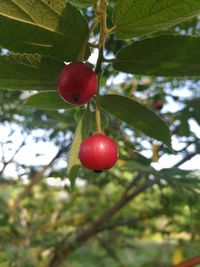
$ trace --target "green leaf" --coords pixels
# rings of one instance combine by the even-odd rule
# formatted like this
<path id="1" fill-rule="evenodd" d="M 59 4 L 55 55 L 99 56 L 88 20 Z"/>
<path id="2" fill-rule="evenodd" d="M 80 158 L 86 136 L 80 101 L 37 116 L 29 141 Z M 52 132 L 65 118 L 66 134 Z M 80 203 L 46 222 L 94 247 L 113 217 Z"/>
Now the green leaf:
<path id="1" fill-rule="evenodd" d="M 19 90 L 57 90 L 57 82 L 60 72 L 64 66 L 63 63 L 54 59 L 42 56 L 38 54 L 16 54 L 12 53 L 14 54 L 4 55 L 0 56 L 0 89 Z"/>
<path id="2" fill-rule="evenodd" d="M 68 169 L 67 171 L 69 178 L 70 179 L 72 188 L 74 187 L 76 177 L 77 177 L 80 166 L 80 161 L 78 157 L 80 144 L 81 144 L 84 139 L 89 136 L 88 135 L 90 130 L 90 120 L 91 114 L 88 108 L 84 113 L 79 122 L 76 129 L 69 154 L 68 161 Z"/>
<path id="3" fill-rule="evenodd" d="M 51 0 L 37 0 L 33 1 L 19 0 L 12 1 L 4 0 L 0 0 L 0 45 L 3 47 L 15 52 L 38 53 L 51 56 L 57 58 L 67 61 L 76 60 L 83 44 L 88 34 L 88 26 L 85 19 L 78 10 L 64 0 L 53 1 Z M 87 57 L 89 54 L 89 49 L 87 45 Z"/>
<path id="4" fill-rule="evenodd" d="M 114 63 L 114 69 L 129 73 L 149 75 L 170 76 L 196 76 L 200 75 L 200 38 L 196 37 L 167 35 L 154 38 L 147 39 L 140 41 L 138 41 L 126 47 L 119 52 Z"/>
<path id="5" fill-rule="evenodd" d="M 189 19 L 199 14 L 200 12 L 200 0 L 158 0 L 118 0 L 114 10 L 113 20 L 117 27 L 116 30 L 117 35 L 121 38 L 129 38 L 133 37 L 140 36 L 163 30 Z"/>
<path id="6" fill-rule="evenodd" d="M 189 123 L 188 121 L 191 115 L 188 109 L 186 108 L 185 108 L 180 111 L 182 112 L 178 112 L 178 114 L 177 119 L 180 120 L 180 124 L 178 125 L 176 134 L 180 136 L 185 136 L 189 137 L 191 134 L 190 130 Z"/>
<path id="7" fill-rule="evenodd" d="M 138 129 L 145 133 L 147 135 L 165 143 L 167 146 L 171 147 L 171 140 L 170 133 L 168 127 L 163 120 L 150 110 L 136 101 L 129 98 L 118 95 L 106 95 L 101 97 L 101 103 L 102 107 L 115 116 L 129 125 Z"/>
<path id="8" fill-rule="evenodd" d="M 91 5 L 93 5 L 91 4 L 95 1 L 91 0 L 69 0 L 67 1 L 74 5 L 82 8 L 86 8 Z"/>
<path id="9" fill-rule="evenodd" d="M 48 91 L 49 92 L 44 92 L 38 93 L 28 98 L 25 103 L 24 106 L 30 107 L 47 110 L 67 109 L 75 107 L 75 106 L 69 104 L 63 101 L 58 92 Z"/>

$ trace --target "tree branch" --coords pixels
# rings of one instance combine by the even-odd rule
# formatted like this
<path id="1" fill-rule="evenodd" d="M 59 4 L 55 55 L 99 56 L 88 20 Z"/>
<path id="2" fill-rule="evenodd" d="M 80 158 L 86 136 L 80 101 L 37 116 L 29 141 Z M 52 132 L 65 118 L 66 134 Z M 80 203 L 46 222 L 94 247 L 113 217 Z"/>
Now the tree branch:
<path id="1" fill-rule="evenodd" d="M 197 265 L 200 264 L 200 256 L 196 256 L 196 257 L 191 258 L 179 264 L 178 264 L 171 267 L 192 267 Z"/>
<path id="2" fill-rule="evenodd" d="M 124 220 L 120 220 L 116 221 L 117 220 L 111 221 L 111 222 L 101 226 L 100 228 L 99 226 L 98 232 L 102 232 L 104 231 L 113 229 L 119 227 L 127 226 L 131 226 L 136 223 L 137 223 L 142 219 L 139 216 L 137 217 L 129 218 Z"/>
<path id="3" fill-rule="evenodd" d="M 102 232 L 108 230 L 113 230 L 114 228 L 126 226 L 132 226 L 140 222 L 141 222 L 142 218 L 141 216 L 136 216 L 138 217 L 130 217 L 125 219 L 119 220 L 114 220 L 99 227 L 98 232 Z M 156 218 L 154 217 L 160 215 L 164 214 L 156 210 L 154 213 L 150 214 L 148 214 L 147 218 L 149 219 Z"/>
<path id="4" fill-rule="evenodd" d="M 3 167 L 0 172 L 0 178 L 3 174 L 3 173 L 5 170 L 8 164 L 10 164 L 13 160 L 14 158 L 21 149 L 25 144 L 25 138 L 23 141 L 16 150 L 8 161 L 4 161 L 3 166 Z M 3 144 L 2 146 L 2 152 L 3 150 Z M 3 153 L 3 157 L 4 159 L 4 155 Z"/>
<path id="5" fill-rule="evenodd" d="M 173 166 L 174 168 L 177 167 L 181 166 L 183 164 L 192 158 L 197 155 L 197 152 L 195 151 L 191 153 L 189 153 L 182 159 Z"/>

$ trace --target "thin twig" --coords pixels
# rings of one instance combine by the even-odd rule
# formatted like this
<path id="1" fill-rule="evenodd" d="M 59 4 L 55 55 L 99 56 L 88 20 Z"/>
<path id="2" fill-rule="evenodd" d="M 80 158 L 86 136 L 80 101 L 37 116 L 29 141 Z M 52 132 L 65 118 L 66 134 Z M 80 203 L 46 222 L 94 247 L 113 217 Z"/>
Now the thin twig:
<path id="1" fill-rule="evenodd" d="M 10 164 L 14 159 L 14 158 L 21 149 L 25 144 L 25 138 L 23 141 L 15 151 L 11 157 L 8 161 L 4 161 L 3 167 L 0 172 L 0 178 L 3 174 L 3 173 L 5 170 L 8 164 Z"/>
<path id="2" fill-rule="evenodd" d="M 173 168 L 179 167 L 180 166 L 192 158 L 197 155 L 197 152 L 195 151 L 191 153 L 188 153 L 186 156 L 173 166 Z"/>
<path id="3" fill-rule="evenodd" d="M 1 146 L 2 160 L 3 164 L 5 164 L 5 156 L 4 149 L 4 145 L 1 141 L 0 146 Z"/>

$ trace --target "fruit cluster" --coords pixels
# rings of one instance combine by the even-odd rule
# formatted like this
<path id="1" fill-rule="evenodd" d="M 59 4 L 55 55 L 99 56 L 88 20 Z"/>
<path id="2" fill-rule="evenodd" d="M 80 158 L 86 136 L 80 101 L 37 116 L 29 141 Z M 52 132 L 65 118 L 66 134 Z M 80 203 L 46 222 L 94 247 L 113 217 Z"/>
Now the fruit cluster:
<path id="1" fill-rule="evenodd" d="M 82 62 L 76 61 L 78 62 L 73 62 L 65 66 L 60 75 L 58 82 L 58 88 L 60 95 L 66 102 L 79 106 L 87 103 L 95 95 L 97 87 L 98 82 L 97 77 L 95 73 L 88 64 Z M 85 139 L 80 146 L 79 153 L 79 158 L 81 162 L 84 167 L 99 172 L 106 169 L 113 167 L 117 160 L 118 156 L 118 149 L 116 143 L 109 137 L 101 133 L 94 133 L 93 135 Z"/>

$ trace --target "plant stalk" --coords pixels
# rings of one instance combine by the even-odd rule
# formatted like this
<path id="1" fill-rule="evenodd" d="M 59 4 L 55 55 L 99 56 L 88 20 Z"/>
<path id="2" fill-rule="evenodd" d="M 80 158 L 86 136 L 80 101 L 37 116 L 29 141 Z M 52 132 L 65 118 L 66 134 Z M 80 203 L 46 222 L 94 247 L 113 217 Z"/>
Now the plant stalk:
<path id="1" fill-rule="evenodd" d="M 100 0 L 96 8 L 96 11 L 100 19 L 100 31 L 98 47 L 99 50 L 98 57 L 96 65 L 95 72 L 96 73 L 98 78 L 98 82 L 96 94 L 96 129 L 97 133 L 102 133 L 101 124 L 101 119 L 100 100 L 100 90 L 102 71 L 102 67 L 104 46 L 107 31 L 106 16 L 106 11 L 108 3 L 108 0 Z"/>

